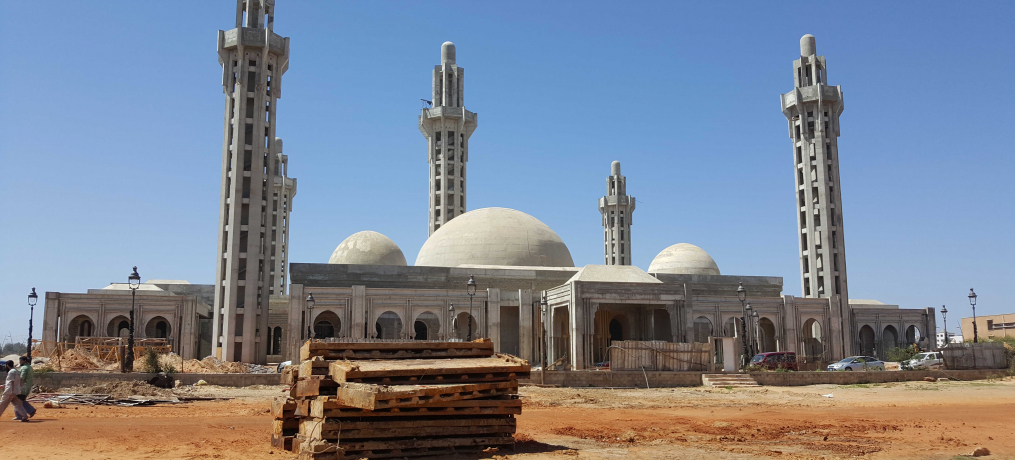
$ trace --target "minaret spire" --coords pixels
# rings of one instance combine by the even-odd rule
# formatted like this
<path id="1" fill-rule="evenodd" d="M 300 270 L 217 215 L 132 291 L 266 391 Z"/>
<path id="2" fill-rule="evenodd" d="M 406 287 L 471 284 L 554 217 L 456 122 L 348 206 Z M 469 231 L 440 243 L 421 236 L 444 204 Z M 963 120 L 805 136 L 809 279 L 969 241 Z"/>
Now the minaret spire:
<path id="1" fill-rule="evenodd" d="M 428 146 L 429 180 L 429 215 L 428 231 L 431 235 L 444 224 L 456 216 L 466 212 L 466 166 L 469 156 L 469 140 L 478 125 L 478 115 L 465 109 L 464 98 L 464 69 L 456 65 L 456 48 L 452 42 L 444 42 L 441 48 L 441 64 L 434 67 L 433 77 L 432 108 L 423 108 L 419 121 L 419 129 L 426 138 Z"/>
<path id="2" fill-rule="evenodd" d="M 288 157 L 282 153 L 282 140 L 275 137 L 277 100 L 281 95 L 281 78 L 289 66 L 289 39 L 271 32 L 275 0 L 237 0 L 236 29 L 218 32 L 218 57 L 223 70 L 222 81 L 225 103 L 222 171 L 215 293 L 212 324 L 212 353 L 223 360 L 264 364 L 267 355 L 269 295 L 285 294 L 288 248 L 289 215 L 296 190 L 296 180 L 287 176 Z"/>
<path id="3" fill-rule="evenodd" d="M 620 161 L 614 161 L 611 165 L 611 174 L 607 180 L 607 195 L 599 199 L 599 207 L 602 217 L 602 223 L 604 227 L 604 265 L 631 265 L 631 235 L 632 215 L 635 209 L 635 198 L 626 194 L 626 177 L 621 174 Z"/>
<path id="4" fill-rule="evenodd" d="M 794 61 L 794 90 L 781 96 L 783 112 L 789 122 L 789 132 L 793 145 L 794 172 L 798 221 L 801 274 L 804 297 L 826 297 L 839 296 L 842 308 L 848 305 L 846 266 L 837 138 L 840 133 L 839 117 L 843 110 L 843 94 L 840 86 L 827 86 L 827 70 L 825 58 L 816 54 L 815 37 L 807 33 L 800 40 L 800 59 Z"/>

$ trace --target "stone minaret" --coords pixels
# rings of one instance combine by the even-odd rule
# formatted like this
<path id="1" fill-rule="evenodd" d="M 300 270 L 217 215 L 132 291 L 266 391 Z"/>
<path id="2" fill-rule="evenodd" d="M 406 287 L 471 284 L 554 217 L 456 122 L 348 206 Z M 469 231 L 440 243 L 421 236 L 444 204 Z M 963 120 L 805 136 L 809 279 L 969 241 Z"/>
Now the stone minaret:
<path id="1" fill-rule="evenodd" d="M 843 98 L 840 86 L 828 86 L 825 56 L 816 56 L 815 38 L 808 34 L 800 38 L 801 58 L 793 62 L 795 82 L 794 90 L 781 96 L 783 112 L 788 121 L 790 137 L 793 143 L 794 174 L 798 220 L 801 272 L 804 297 L 829 297 L 836 295 L 840 297 L 842 306 L 848 305 L 847 282 L 837 140 L 840 132 L 839 117 L 843 110 Z"/>
<path id="2" fill-rule="evenodd" d="M 286 177 L 287 158 L 282 152 L 282 141 L 276 137 L 276 103 L 281 91 L 281 78 L 289 66 L 289 39 L 273 33 L 274 0 L 237 0 L 235 29 L 218 32 L 218 53 L 225 99 L 223 151 L 216 286 L 213 315 L 213 354 L 225 360 L 264 363 L 270 345 L 267 334 L 269 295 L 284 293 L 288 237 L 289 214 L 296 189 L 296 180 Z"/>
<path id="3" fill-rule="evenodd" d="M 456 49 L 452 42 L 444 42 L 441 49 L 441 64 L 434 67 L 433 78 L 432 108 L 424 108 L 419 119 L 419 128 L 428 141 L 429 182 L 430 186 L 429 207 L 429 235 L 433 233 L 449 220 L 466 212 L 466 164 L 468 160 L 469 140 L 478 124 L 477 114 L 464 109 L 464 69 L 456 65 Z"/>
<path id="4" fill-rule="evenodd" d="M 607 195 L 599 199 L 599 209 L 602 215 L 602 223 L 604 227 L 604 239 L 605 265 L 631 265 L 631 235 L 632 215 L 635 209 L 635 198 L 626 194 L 626 177 L 621 174 L 620 161 L 614 161 L 611 165 L 611 174 L 607 181 Z"/>

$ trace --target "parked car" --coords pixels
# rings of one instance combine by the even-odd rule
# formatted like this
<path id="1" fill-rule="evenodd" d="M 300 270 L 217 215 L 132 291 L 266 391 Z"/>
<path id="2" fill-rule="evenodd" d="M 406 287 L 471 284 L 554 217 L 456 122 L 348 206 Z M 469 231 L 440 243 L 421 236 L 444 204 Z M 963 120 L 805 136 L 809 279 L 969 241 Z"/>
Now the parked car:
<path id="1" fill-rule="evenodd" d="M 918 354 L 913 358 L 905 363 L 912 369 L 939 369 L 943 367 L 943 357 L 941 352 L 927 352 Z"/>
<path id="2" fill-rule="evenodd" d="M 867 356 L 852 356 L 844 359 L 836 363 L 831 364 L 826 368 L 830 371 L 872 371 L 877 370 L 884 371 L 885 367 L 884 363 L 876 358 Z"/>
<path id="3" fill-rule="evenodd" d="M 285 361 L 278 364 L 276 369 L 277 373 L 281 373 L 285 367 L 292 364 L 292 363 L 291 359 L 290 361 Z"/>
<path id="4" fill-rule="evenodd" d="M 768 352 L 755 355 L 752 359 L 750 364 L 759 367 L 771 370 L 775 370 L 781 368 L 795 371 L 799 370 L 795 352 Z"/>

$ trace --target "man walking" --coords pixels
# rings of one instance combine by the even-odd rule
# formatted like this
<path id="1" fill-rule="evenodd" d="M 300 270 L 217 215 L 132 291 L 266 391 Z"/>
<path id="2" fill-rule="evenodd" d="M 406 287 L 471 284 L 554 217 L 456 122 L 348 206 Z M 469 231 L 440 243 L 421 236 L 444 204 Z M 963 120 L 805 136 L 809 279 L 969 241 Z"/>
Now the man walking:
<path id="1" fill-rule="evenodd" d="M 9 370 L 7 373 L 2 394 L 0 397 L 0 415 L 1 417 L 9 404 L 14 404 L 16 415 L 20 411 L 24 411 L 20 399 L 16 396 L 21 392 L 20 385 L 20 372 L 14 366 L 13 361 L 8 360 L 5 365 Z M 27 422 L 27 419 L 19 419 L 23 422 Z"/>
<path id="2" fill-rule="evenodd" d="M 33 387 L 34 373 L 31 365 L 27 356 L 20 356 L 19 361 L 20 366 L 19 371 L 21 382 L 21 392 L 15 396 L 21 401 L 21 406 L 20 412 L 16 409 L 15 416 L 24 421 L 35 416 L 36 410 L 27 400 Z"/>

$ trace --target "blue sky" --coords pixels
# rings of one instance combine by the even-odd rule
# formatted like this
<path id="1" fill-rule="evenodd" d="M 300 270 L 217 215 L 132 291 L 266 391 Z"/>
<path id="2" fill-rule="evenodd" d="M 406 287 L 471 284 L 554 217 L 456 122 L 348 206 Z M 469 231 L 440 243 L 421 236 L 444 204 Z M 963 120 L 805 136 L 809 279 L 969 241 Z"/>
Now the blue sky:
<path id="1" fill-rule="evenodd" d="M 411 264 L 427 236 L 427 169 L 424 140 L 416 127 L 421 98 L 430 99 L 431 73 L 445 39 L 457 43 L 459 64 L 467 69 L 466 106 L 479 114 L 480 126 L 471 139 L 469 209 L 498 206 L 520 209 L 544 221 L 565 240 L 577 265 L 601 262 L 600 223 L 595 201 L 603 194 L 611 160 L 620 160 L 637 203 L 633 232 L 633 263 L 644 269 L 659 250 L 681 241 L 699 245 L 712 255 L 724 274 L 782 276 L 787 294 L 800 295 L 791 147 L 778 95 L 791 90 L 800 35 L 814 33 L 832 84 L 842 85 L 845 103 L 839 148 L 850 295 L 909 307 L 948 306 L 953 318 L 969 315 L 967 289 L 976 287 L 980 314 L 1015 312 L 1010 295 L 1015 275 L 1013 152 L 1015 85 L 1015 6 L 1009 2 L 869 2 L 792 4 L 767 2 L 321 2 L 277 0 L 275 31 L 292 38 L 290 70 L 283 78 L 277 125 L 299 185 L 292 218 L 291 262 L 325 262 L 338 242 L 361 229 L 383 232 L 400 245 Z M 215 47 L 216 30 L 232 28 L 235 3 L 223 0 L 182 2 L 4 2 L 0 7 L 0 158 L 7 172 L 0 181 L 0 220 L 5 236 L 0 256 L 0 336 L 26 337 L 28 290 L 78 292 L 125 280 L 134 264 L 145 279 L 169 278 L 209 284 L 214 278 L 224 101 Z"/>

